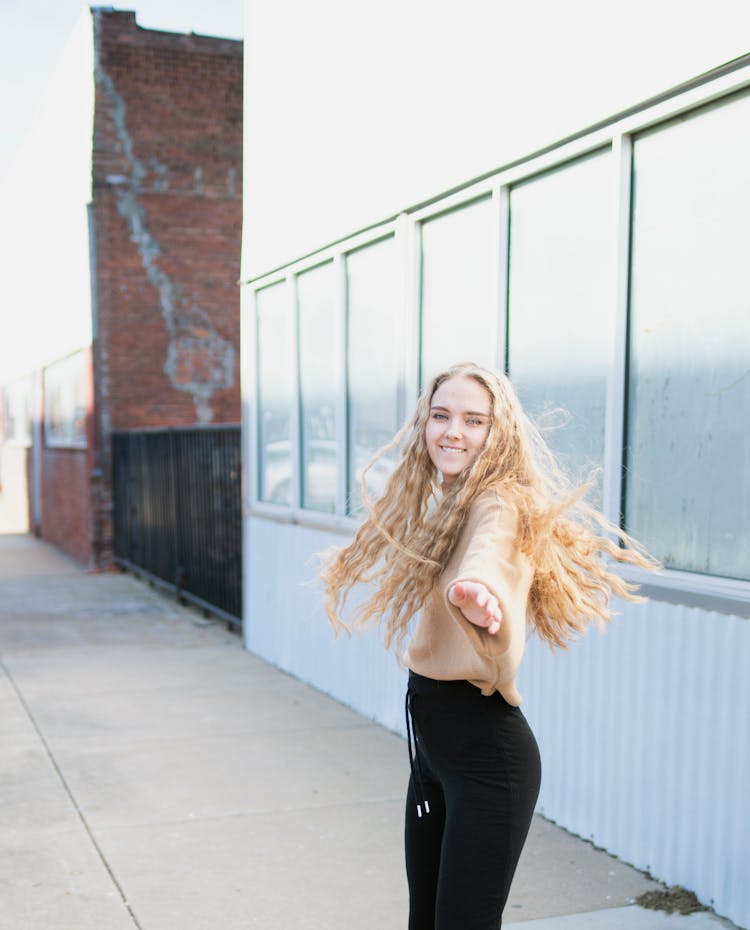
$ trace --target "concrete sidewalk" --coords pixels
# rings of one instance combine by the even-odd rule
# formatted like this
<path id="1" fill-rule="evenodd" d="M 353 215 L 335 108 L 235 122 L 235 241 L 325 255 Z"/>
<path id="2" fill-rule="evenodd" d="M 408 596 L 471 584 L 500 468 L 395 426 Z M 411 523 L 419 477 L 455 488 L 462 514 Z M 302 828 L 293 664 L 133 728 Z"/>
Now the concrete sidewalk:
<path id="1" fill-rule="evenodd" d="M 407 901 L 401 845 L 403 796 L 408 773 L 406 746 L 398 737 L 245 652 L 237 635 L 126 574 L 89 574 L 50 547 L 28 536 L 0 536 L 0 819 L 0 929 L 9 930 L 397 930 L 406 926 Z M 711 930 L 730 925 L 705 912 L 682 917 L 635 907 L 633 898 L 658 886 L 641 874 L 536 817 L 506 910 L 506 925 L 539 930 Z"/>

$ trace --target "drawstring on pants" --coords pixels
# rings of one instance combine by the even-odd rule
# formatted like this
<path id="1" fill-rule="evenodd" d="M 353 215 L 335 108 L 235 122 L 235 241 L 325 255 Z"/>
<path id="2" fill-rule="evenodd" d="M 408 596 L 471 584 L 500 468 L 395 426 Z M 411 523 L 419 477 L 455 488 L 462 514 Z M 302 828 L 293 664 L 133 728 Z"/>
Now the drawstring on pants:
<path id="1" fill-rule="evenodd" d="M 429 803 L 425 798 L 421 764 L 413 724 L 413 717 L 411 707 L 412 692 L 407 687 L 405 702 L 405 713 L 408 749 L 411 773 L 417 799 L 417 817 L 422 818 L 422 805 L 426 814 L 430 812 Z"/>

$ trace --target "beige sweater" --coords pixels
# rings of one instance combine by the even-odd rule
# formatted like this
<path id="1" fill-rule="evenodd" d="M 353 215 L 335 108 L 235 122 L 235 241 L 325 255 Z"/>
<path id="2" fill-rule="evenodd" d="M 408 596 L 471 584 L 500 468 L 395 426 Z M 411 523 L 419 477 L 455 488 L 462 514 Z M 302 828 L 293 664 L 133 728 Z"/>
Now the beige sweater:
<path id="1" fill-rule="evenodd" d="M 530 561 L 516 548 L 517 514 L 495 491 L 488 491 L 477 497 L 453 553 L 435 589 L 428 598 L 421 612 L 404 657 L 404 665 L 421 675 L 438 680 L 466 679 L 480 689 L 485 696 L 498 691 L 509 704 L 519 706 L 522 700 L 516 686 L 516 676 L 525 650 L 527 602 L 533 571 Z M 467 581 L 482 582 L 497 599 L 503 616 L 499 632 L 490 635 L 485 628 L 474 625 L 447 599 L 447 592 L 454 583 Z"/>

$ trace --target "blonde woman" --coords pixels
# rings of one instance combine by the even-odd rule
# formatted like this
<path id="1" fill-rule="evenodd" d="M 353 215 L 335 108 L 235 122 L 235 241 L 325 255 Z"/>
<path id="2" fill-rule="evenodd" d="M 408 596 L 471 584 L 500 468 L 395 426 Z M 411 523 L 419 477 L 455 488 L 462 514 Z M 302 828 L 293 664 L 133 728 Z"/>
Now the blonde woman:
<path id="1" fill-rule="evenodd" d="M 363 492 L 369 514 L 348 546 L 336 552 L 323 568 L 328 614 L 337 631 L 382 621 L 387 646 L 395 648 L 410 671 L 406 703 L 411 776 L 408 787 L 405 830 L 406 862 L 410 901 L 409 930 L 497 930 L 538 796 L 541 772 L 537 743 L 520 709 L 521 697 L 515 684 L 529 630 L 553 646 L 562 646 L 593 622 L 608 621 L 610 595 L 634 598 L 633 589 L 612 571 L 612 560 L 652 567 L 634 543 L 583 501 L 584 490 L 569 487 L 540 435 L 523 412 L 508 378 L 466 362 L 433 378 L 405 429 L 375 459 L 397 447 L 401 456 L 381 498 L 373 504 Z M 347 623 L 341 616 L 348 592 L 360 582 L 368 583 L 368 599 Z"/>

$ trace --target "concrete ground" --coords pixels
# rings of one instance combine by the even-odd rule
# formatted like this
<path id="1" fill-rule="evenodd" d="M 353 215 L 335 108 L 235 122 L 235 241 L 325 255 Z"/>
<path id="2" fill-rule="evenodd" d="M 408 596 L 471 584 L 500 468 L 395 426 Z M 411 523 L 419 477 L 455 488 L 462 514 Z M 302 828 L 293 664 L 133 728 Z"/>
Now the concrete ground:
<path id="1" fill-rule="evenodd" d="M 237 635 L 127 574 L 91 574 L 32 536 L 0 536 L 0 740 L 0 930 L 377 930 L 406 927 L 407 900 L 401 847 L 403 794 L 409 770 L 404 740 L 245 652 Z M 639 872 L 536 817 L 512 890 L 504 925 L 541 930 L 711 930 L 730 925 L 707 912 L 683 916 L 644 909 L 632 903 L 639 894 L 660 887 Z"/>

